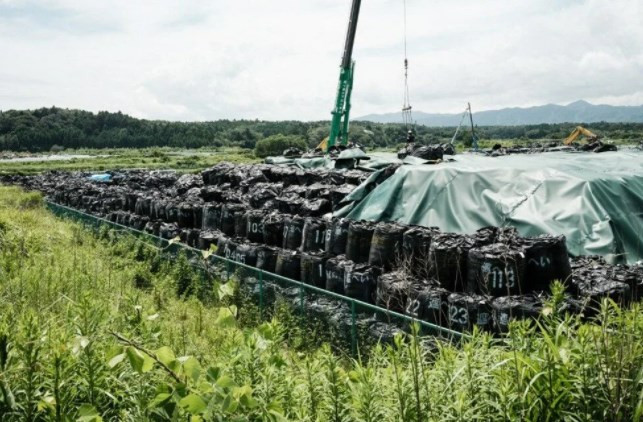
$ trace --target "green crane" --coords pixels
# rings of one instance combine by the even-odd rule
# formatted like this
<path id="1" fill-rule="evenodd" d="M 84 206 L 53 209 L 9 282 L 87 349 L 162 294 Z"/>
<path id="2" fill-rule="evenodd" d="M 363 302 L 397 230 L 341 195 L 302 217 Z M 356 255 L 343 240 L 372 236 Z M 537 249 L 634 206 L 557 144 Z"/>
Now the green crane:
<path id="1" fill-rule="evenodd" d="M 342 62 L 341 63 L 340 74 L 335 106 L 332 112 L 332 116 L 330 134 L 327 143 L 323 149 L 327 151 L 335 145 L 346 145 L 348 142 L 349 120 L 349 116 L 351 105 L 351 96 L 352 92 L 355 63 L 352 59 L 352 55 L 358 20 L 361 3 L 361 0 L 353 0 Z"/>

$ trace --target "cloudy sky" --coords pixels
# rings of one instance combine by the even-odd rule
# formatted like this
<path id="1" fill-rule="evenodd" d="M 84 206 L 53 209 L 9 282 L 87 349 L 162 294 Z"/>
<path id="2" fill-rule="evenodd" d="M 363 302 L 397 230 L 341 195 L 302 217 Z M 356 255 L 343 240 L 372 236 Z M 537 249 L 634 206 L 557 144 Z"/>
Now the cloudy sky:
<path id="1" fill-rule="evenodd" d="M 351 0 L 152 0 L 0 0 L 0 109 L 58 106 L 91 110 L 121 111 L 143 118 L 179 120 L 211 120 L 223 118 L 291 119 L 314 120 L 328 118 L 333 102 Z M 643 0 L 407 0 L 411 102 L 415 110 L 430 112 L 460 112 L 469 100 L 477 110 L 549 103 L 565 104 L 578 99 L 617 105 L 643 105 Z M 403 97 L 403 0 L 363 0 L 354 54 L 357 64 L 353 103 L 353 116 L 399 110 Z"/>

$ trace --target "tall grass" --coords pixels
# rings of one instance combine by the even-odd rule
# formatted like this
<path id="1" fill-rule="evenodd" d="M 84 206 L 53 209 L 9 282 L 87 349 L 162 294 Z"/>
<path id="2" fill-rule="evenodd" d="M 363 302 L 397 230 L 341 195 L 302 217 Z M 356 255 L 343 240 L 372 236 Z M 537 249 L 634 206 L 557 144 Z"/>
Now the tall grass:
<path id="1" fill-rule="evenodd" d="M 32 196 L 11 188 L 0 188 L 0 421 L 194 420 L 405 421 L 451 421 L 640 420 L 643 412 L 643 326 L 640 303 L 624 310 L 607 301 L 591 322 L 564 313 L 553 299 L 537 323 L 515 323 L 507 336 L 500 339 L 478 332 L 458 346 L 439 342 L 430 347 L 415 334 L 397 339 L 392 346 L 378 345 L 356 359 L 332 350 L 303 329 L 293 330 L 286 311 L 275 312 L 273 320 L 264 323 L 228 294 L 229 289 L 215 280 L 203 287 L 184 260 L 164 260 L 155 248 L 105 234 L 94 236 L 77 225 L 54 218 Z"/>

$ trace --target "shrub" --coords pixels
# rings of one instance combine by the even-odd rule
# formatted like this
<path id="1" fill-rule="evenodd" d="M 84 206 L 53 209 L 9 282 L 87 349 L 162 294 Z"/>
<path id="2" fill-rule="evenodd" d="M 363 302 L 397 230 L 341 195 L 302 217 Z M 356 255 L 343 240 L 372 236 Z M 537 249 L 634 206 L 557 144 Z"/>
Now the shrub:
<path id="1" fill-rule="evenodd" d="M 270 156 L 281 155 L 286 149 L 294 147 L 303 150 L 307 150 L 307 145 L 305 141 L 302 137 L 293 135 L 286 136 L 281 134 L 270 136 L 257 142 L 255 148 L 255 154 L 257 157 L 264 158 Z"/>

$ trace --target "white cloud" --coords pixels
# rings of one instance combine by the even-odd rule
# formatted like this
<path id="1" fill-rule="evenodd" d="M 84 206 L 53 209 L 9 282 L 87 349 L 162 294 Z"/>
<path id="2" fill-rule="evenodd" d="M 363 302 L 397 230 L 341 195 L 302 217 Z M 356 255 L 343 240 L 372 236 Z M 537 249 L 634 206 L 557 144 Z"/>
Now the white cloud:
<path id="1" fill-rule="evenodd" d="M 41 107 L 53 105 L 94 110 L 120 110 L 141 117 L 180 120 L 208 120 L 221 118 L 328 119 L 333 100 L 351 0 L 243 0 L 187 1 L 175 0 L 143 1 L 106 0 L 101 2 L 74 0 L 25 1 L 0 0 L 0 49 L 3 59 L 0 74 L 0 109 Z M 415 109 L 430 112 L 459 112 L 469 100 L 477 110 L 502 107 L 570 102 L 579 98 L 599 102 L 636 105 L 643 103 L 643 27 L 640 23 L 643 11 L 640 0 L 524 0 L 516 3 L 503 0 L 407 0 L 411 99 Z M 357 65 L 352 115 L 398 110 L 402 101 L 403 21 L 402 0 L 363 0 L 354 55 Z"/>

